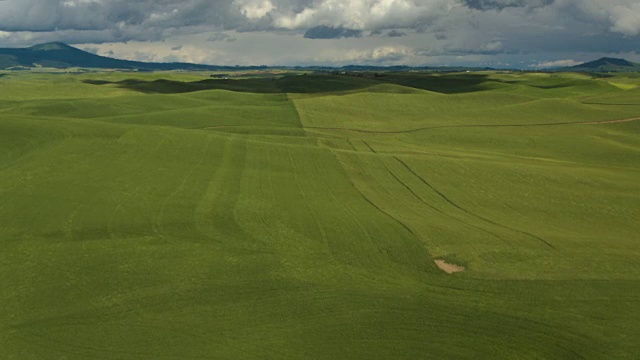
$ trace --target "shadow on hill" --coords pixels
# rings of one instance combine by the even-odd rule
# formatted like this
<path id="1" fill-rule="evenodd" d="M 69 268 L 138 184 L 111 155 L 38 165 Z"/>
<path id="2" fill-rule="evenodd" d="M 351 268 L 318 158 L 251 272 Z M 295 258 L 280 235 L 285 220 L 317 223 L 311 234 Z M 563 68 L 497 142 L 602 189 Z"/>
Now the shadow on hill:
<path id="1" fill-rule="evenodd" d="M 390 74 L 382 78 L 382 82 L 394 84 L 418 89 L 447 94 L 467 93 L 487 90 L 493 87 L 487 85 L 492 82 L 496 83 L 500 81 L 489 78 L 487 74 L 463 73 L 454 73 L 446 74 L 436 73 L 422 74 L 400 73 Z"/>
<path id="2" fill-rule="evenodd" d="M 161 79 L 152 81 L 132 79 L 115 82 L 100 80 L 87 80 L 83 82 L 94 85 L 104 85 L 113 84 L 123 88 L 145 93 L 160 93 L 164 94 L 183 93 L 217 89 L 239 92 L 266 93 L 325 93 L 358 90 L 381 84 L 392 84 L 447 94 L 475 92 L 490 89 L 485 84 L 496 81 L 490 79 L 484 74 L 417 74 L 389 73 L 381 75 L 362 73 L 336 75 L 301 75 L 265 78 L 223 79 L 209 79 L 191 82 L 184 82 Z"/>
<path id="3" fill-rule="evenodd" d="M 528 86 L 540 89 L 554 89 L 565 88 L 573 86 L 575 84 L 556 84 L 552 85 L 528 85 Z"/>

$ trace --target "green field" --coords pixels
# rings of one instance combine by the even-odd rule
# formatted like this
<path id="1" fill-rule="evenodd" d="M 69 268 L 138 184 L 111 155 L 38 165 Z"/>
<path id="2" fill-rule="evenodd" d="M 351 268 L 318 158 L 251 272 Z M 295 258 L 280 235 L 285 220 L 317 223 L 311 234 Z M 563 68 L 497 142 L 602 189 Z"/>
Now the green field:
<path id="1" fill-rule="evenodd" d="M 33 74 L 7 71 L 0 78 L 0 359 L 639 359 L 640 344 L 640 121 L 640 77 L 623 74 L 608 78 L 582 74 L 507 73 L 388 73 L 378 77 L 312 75 L 211 80 L 202 74 L 150 73 Z M 438 258 L 466 270 L 448 275 L 434 263 Z"/>

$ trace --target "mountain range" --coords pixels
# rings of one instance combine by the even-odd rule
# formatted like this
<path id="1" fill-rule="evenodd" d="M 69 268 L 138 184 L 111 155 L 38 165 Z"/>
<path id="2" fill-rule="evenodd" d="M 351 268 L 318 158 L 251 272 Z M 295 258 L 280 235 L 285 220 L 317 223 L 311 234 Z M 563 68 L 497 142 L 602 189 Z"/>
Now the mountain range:
<path id="1" fill-rule="evenodd" d="M 123 60 L 98 55 L 84 51 L 60 42 L 53 42 L 25 48 L 0 48 L 0 69 L 27 69 L 39 67 L 64 69 L 71 68 L 89 68 L 146 71 L 179 70 L 204 71 L 220 71 L 264 69 L 268 66 L 222 66 L 172 62 L 168 63 L 146 62 Z M 621 59 L 611 58 L 602 58 L 598 60 L 570 67 L 555 69 L 555 71 L 601 72 L 635 72 L 640 71 L 640 64 Z M 392 70 L 398 71 L 416 69 L 450 71 L 473 70 L 490 70 L 490 68 L 456 67 L 420 67 L 398 66 L 389 67 L 360 65 L 351 65 L 338 68 L 334 67 L 303 67 L 307 69 L 339 69 L 347 71 L 369 71 Z"/>
<path id="2" fill-rule="evenodd" d="M 175 70 L 212 71 L 237 69 L 241 67 L 230 66 L 219 66 L 184 63 L 162 63 L 144 62 L 124 60 L 101 56 L 84 51 L 60 42 L 53 42 L 25 48 L 0 48 L 0 69 L 12 69 L 42 67 L 63 69 L 70 68 L 91 68 L 148 71 Z M 240 69 L 257 69 L 266 67 L 253 66 Z"/>

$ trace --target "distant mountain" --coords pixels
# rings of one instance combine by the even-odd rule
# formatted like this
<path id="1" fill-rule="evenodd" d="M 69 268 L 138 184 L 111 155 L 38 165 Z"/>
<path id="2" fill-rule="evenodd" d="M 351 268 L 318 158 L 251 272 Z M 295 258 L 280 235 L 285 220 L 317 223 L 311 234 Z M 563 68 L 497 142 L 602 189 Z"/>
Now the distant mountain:
<path id="1" fill-rule="evenodd" d="M 0 48 L 0 69 L 27 69 L 40 67 L 66 69 L 71 68 L 85 68 L 148 71 L 177 70 L 210 71 L 257 70 L 270 69 L 266 66 L 225 66 L 184 63 L 153 63 L 123 60 L 96 55 L 59 42 L 53 42 L 34 46 L 27 48 Z M 468 67 L 420 67 L 398 66 L 348 65 L 343 67 L 315 66 L 274 67 L 280 69 L 293 69 L 309 71 L 333 71 L 356 72 L 425 70 L 450 72 L 492 70 L 488 68 Z"/>
<path id="2" fill-rule="evenodd" d="M 598 60 L 593 61 L 578 65 L 562 69 L 562 70 L 575 71 L 600 72 L 635 72 L 640 71 L 640 64 L 631 62 L 623 59 L 613 58 L 609 58 L 605 57 Z"/>
<path id="3" fill-rule="evenodd" d="M 222 66 L 204 65 L 185 63 L 152 63 L 115 59 L 97 55 L 81 50 L 60 42 L 53 42 L 34 46 L 27 48 L 0 48 L 0 69 L 45 67 L 62 69 L 79 67 L 84 68 L 93 68 L 146 71 L 171 70 L 202 70 L 207 71 L 241 69 L 260 69 L 266 67 L 242 67 Z"/>

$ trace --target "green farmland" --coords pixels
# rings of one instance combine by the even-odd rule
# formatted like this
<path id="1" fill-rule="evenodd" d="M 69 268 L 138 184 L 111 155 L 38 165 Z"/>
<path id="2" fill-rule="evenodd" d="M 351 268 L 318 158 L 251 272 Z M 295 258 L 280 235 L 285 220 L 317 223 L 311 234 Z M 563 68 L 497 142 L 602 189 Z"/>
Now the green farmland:
<path id="1" fill-rule="evenodd" d="M 608 77 L 571 73 L 388 73 L 376 78 L 341 75 L 309 75 L 211 80 L 205 75 L 182 73 L 147 73 L 35 74 L 8 71 L 0 75 L 0 359 L 217 359 L 640 359 L 640 77 L 631 74 Z M 437 259 L 462 272 L 450 274 L 437 267 Z"/>

